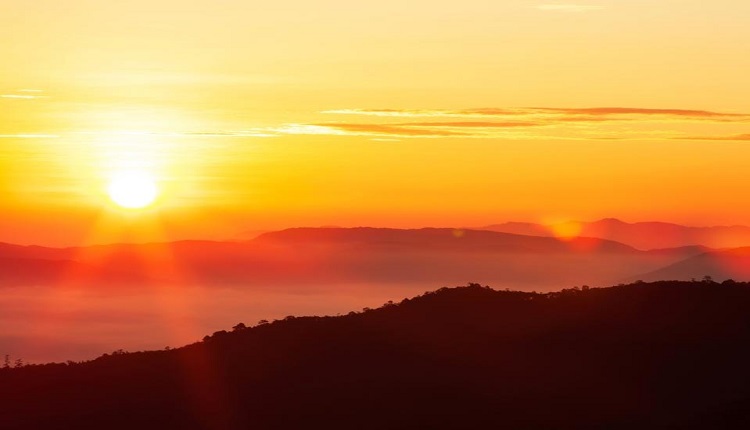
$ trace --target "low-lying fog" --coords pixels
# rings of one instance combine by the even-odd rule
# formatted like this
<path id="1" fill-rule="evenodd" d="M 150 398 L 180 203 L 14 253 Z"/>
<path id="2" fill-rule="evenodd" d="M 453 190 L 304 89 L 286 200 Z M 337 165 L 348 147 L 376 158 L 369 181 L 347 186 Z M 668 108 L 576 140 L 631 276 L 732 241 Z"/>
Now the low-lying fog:
<path id="1" fill-rule="evenodd" d="M 205 336 L 219 330 L 229 330 L 240 321 L 248 326 L 256 325 L 261 319 L 272 320 L 293 316 L 346 314 L 351 311 L 360 311 L 365 307 L 378 307 L 390 300 L 396 301 L 447 285 L 351 285 L 347 286 L 262 289 L 243 290 L 236 288 L 214 287 L 154 287 L 147 291 L 140 289 L 106 293 L 70 287 L 24 287 L 4 288 L 0 300 L 0 360 L 7 354 L 13 362 L 19 357 L 26 363 L 34 363 L 88 360 L 121 349 L 128 351 L 149 350 L 178 347 L 201 340 Z"/>

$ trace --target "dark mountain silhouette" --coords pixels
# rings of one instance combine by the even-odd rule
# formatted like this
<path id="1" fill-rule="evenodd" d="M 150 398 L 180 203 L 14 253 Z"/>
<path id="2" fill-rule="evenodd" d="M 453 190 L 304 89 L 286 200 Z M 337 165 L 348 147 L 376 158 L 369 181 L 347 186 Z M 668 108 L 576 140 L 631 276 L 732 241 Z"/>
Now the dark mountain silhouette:
<path id="1" fill-rule="evenodd" d="M 509 233 L 550 237 L 555 236 L 578 236 L 599 238 L 616 241 L 643 250 L 663 248 L 673 248 L 694 245 L 700 245 L 712 248 L 732 248 L 750 246 L 750 227 L 742 226 L 728 226 L 692 227 L 669 223 L 659 222 L 646 222 L 628 223 L 612 218 L 591 222 L 584 222 L 572 221 L 547 225 L 531 223 L 512 222 L 487 226 L 480 229 Z"/>
<path id="2" fill-rule="evenodd" d="M 598 289 L 571 289 L 545 294 L 494 290 L 474 284 L 464 288 L 446 288 L 374 310 L 337 317 L 294 317 L 249 328 L 240 323 L 230 331 L 217 332 L 200 342 L 176 350 L 110 354 L 85 363 L 39 365 L 0 370 L 0 400 L 3 429 L 58 428 L 94 429 L 167 428 L 194 429 L 371 429 L 456 429 L 479 428 L 544 429 L 736 429 L 750 426 L 750 345 L 750 284 L 730 282 L 657 282 Z"/>
<path id="3" fill-rule="evenodd" d="M 118 284 L 149 285 L 156 282 L 190 283 L 212 285 L 233 285 L 240 288 L 319 284 L 342 285 L 384 283 L 416 284 L 425 286 L 455 284 L 471 279 L 515 287 L 553 288 L 560 285 L 604 285 L 664 267 L 705 251 L 696 247 L 644 252 L 614 241 L 581 237 L 568 240 L 475 230 L 435 229 L 406 230 L 365 228 L 298 228 L 263 234 L 251 241 L 238 242 L 184 241 L 168 243 L 136 244 L 120 244 L 61 249 L 4 245 L 0 249 L 0 265 L 14 265 L 28 276 L 14 278 L 16 283 L 42 284 L 53 278 L 48 272 L 62 272 L 66 263 L 54 263 L 61 267 L 51 270 L 49 260 L 76 261 L 61 277 L 64 281 L 97 286 Z"/>

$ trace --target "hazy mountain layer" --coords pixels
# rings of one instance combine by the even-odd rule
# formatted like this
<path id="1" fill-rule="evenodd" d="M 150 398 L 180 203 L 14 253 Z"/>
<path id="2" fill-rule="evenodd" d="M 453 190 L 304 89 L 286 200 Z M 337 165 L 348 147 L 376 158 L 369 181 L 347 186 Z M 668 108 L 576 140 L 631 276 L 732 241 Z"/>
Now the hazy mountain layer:
<path id="1" fill-rule="evenodd" d="M 553 237 L 561 237 L 578 236 L 599 238 L 616 241 L 640 249 L 647 249 L 670 248 L 695 245 L 700 245 L 712 248 L 729 248 L 750 246 L 750 227 L 742 226 L 727 226 L 693 227 L 661 222 L 646 222 L 628 223 L 612 218 L 591 222 L 584 222 L 572 221 L 547 225 L 531 223 L 512 222 L 487 226 L 480 229 L 517 234 Z"/>
<path id="2" fill-rule="evenodd" d="M 431 288 L 436 285 L 457 284 L 474 281 L 516 288 L 545 289 L 584 284 L 604 285 L 656 270 L 704 252 L 704 248 L 692 247 L 645 252 L 617 242 L 594 238 L 562 239 L 473 230 L 435 229 L 406 230 L 363 228 L 301 228 L 263 234 L 254 240 L 243 242 L 186 241 L 148 244 L 122 244 L 62 249 L 5 245 L 0 246 L 0 266 L 9 268 L 0 272 L 1 285 L 39 285 L 56 284 L 91 285 L 103 288 L 125 285 L 177 284 L 234 286 L 245 288 L 281 285 L 376 283 L 415 283 Z"/>

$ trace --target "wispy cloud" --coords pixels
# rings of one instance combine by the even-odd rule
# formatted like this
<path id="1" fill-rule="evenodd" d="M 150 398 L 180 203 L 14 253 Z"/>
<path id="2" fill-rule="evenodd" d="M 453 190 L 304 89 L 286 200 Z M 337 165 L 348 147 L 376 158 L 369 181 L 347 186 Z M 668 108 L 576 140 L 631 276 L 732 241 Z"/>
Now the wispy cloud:
<path id="1" fill-rule="evenodd" d="M 41 97 L 39 96 L 28 95 L 20 94 L 2 94 L 1 93 L 0 98 L 13 99 L 36 99 Z"/>
<path id="2" fill-rule="evenodd" d="M 686 140 L 702 140 L 725 141 L 750 141 L 750 133 L 745 134 L 740 134 L 721 136 L 692 136 L 678 137 L 675 139 Z"/>
<path id="3" fill-rule="evenodd" d="M 482 109 L 441 110 L 401 109 L 344 109 L 321 111 L 325 114 L 354 115 L 360 115 L 386 117 L 471 117 L 492 116 L 515 115 L 523 115 L 525 110 L 514 109 L 480 108 Z"/>
<path id="4" fill-rule="evenodd" d="M 265 129 L 255 128 L 256 129 L 227 131 L 222 130 L 218 131 L 154 131 L 86 131 L 71 132 L 72 134 L 98 136 L 144 136 L 167 137 L 211 137 L 222 138 L 227 137 L 231 138 L 234 137 L 238 138 L 247 137 L 276 137 L 278 134 L 269 129 Z"/>
<path id="5" fill-rule="evenodd" d="M 702 119 L 718 121 L 730 121 L 745 122 L 750 121 L 750 114 L 742 113 L 728 113 L 702 110 L 611 107 L 577 108 L 528 107 L 524 108 L 486 108 L 449 110 L 439 109 L 435 110 L 393 109 L 347 109 L 323 111 L 324 114 L 353 115 L 383 117 L 442 118 L 485 118 L 511 119 L 515 121 L 531 121 L 536 125 L 539 121 L 558 122 L 604 121 L 684 119 L 691 120 Z"/>
<path id="6" fill-rule="evenodd" d="M 279 128 L 275 132 L 286 134 L 364 135 L 383 138 L 418 138 L 422 137 L 445 138 L 545 139 L 604 140 L 657 140 L 674 139 L 685 135 L 698 124 L 713 127 L 724 127 L 750 122 L 750 114 L 691 109 L 614 107 L 571 108 L 566 107 L 524 107 L 518 108 L 430 109 L 343 109 L 323 111 L 328 115 L 335 115 L 343 119 L 348 116 L 377 119 L 375 123 L 364 121 L 343 121 L 309 124 L 295 124 Z M 422 121 L 405 122 L 405 117 Z M 737 136 L 725 139 L 737 140 Z"/>
<path id="7" fill-rule="evenodd" d="M 535 122 L 501 122 L 479 121 L 457 121 L 455 122 L 422 122 L 400 123 L 397 125 L 409 127 L 446 127 L 469 128 L 501 128 L 524 127 L 531 127 L 544 125 L 543 123 Z"/>
<path id="8" fill-rule="evenodd" d="M 598 107 L 596 108 L 533 108 L 533 110 L 540 112 L 546 112 L 561 113 L 577 115 L 611 116 L 622 115 L 643 115 L 666 116 L 697 118 L 723 118 L 750 119 L 750 115 L 746 114 L 724 113 L 701 110 L 669 109 L 631 108 L 615 107 Z"/>
<path id="9" fill-rule="evenodd" d="M 266 127 L 247 127 L 236 130 L 210 130 L 138 131 L 121 130 L 68 132 L 63 135 L 127 136 L 132 135 L 158 136 L 179 138 L 214 139 L 269 138 L 284 136 L 359 136 L 378 141 L 392 141 L 416 139 L 488 139 L 505 140 L 658 141 L 681 140 L 750 141 L 750 134 L 740 134 L 750 122 L 750 114 L 691 109 L 611 107 L 574 108 L 564 107 L 525 107 L 519 108 L 433 109 L 345 109 L 324 111 L 327 117 L 334 120 L 305 123 L 289 123 Z M 59 135 L 40 132 L 0 134 L 0 138 L 11 139 L 34 138 L 55 138 Z M 706 133 L 702 137 L 696 133 Z"/>
<path id="10" fill-rule="evenodd" d="M 325 127 L 350 133 L 359 133 L 379 135 L 414 136 L 428 137 L 435 136 L 439 137 L 454 136 L 467 136 L 468 133 L 437 127 L 430 128 L 422 126 L 417 127 L 401 124 L 388 125 L 384 124 L 362 124 L 339 123 L 335 124 L 316 124 L 320 127 Z"/>
<path id="11" fill-rule="evenodd" d="M 275 128 L 274 131 L 281 134 L 306 135 L 344 135 L 377 136 L 420 137 L 448 137 L 467 136 L 470 134 L 456 131 L 441 129 L 423 129 L 410 127 L 398 124 L 390 124 L 338 123 L 328 123 L 324 124 L 289 124 L 283 127 Z"/>
<path id="12" fill-rule="evenodd" d="M 197 137 L 235 137 L 239 138 L 244 137 L 276 137 L 276 134 L 270 132 L 262 129 L 256 130 L 248 130 L 228 131 L 206 132 L 194 132 L 172 133 L 157 133 L 161 135 L 182 136 L 188 137 L 192 136 Z"/>
<path id="13" fill-rule="evenodd" d="M 584 12 L 604 9 L 604 6 L 592 5 L 566 4 L 542 4 L 536 6 L 537 9 L 545 11 L 577 12 Z"/>
<path id="14" fill-rule="evenodd" d="M 453 121 L 449 122 L 405 122 L 385 124 L 381 123 L 350 123 L 346 122 L 307 124 L 292 124 L 274 129 L 275 132 L 283 134 L 314 135 L 326 134 L 331 135 L 353 135 L 383 137 L 400 137 L 404 138 L 413 137 L 431 138 L 450 137 L 482 137 L 502 135 L 507 136 L 509 130 L 522 129 L 546 125 L 541 123 L 525 122 L 462 121 Z"/>
<path id="15" fill-rule="evenodd" d="M 43 90 L 33 89 L 20 89 L 7 94 L 0 94 L 0 98 L 9 99 L 17 99 L 24 100 L 46 98 L 43 94 Z"/>
<path id="16" fill-rule="evenodd" d="M 20 133 L 18 134 L 0 134 L 0 139 L 48 139 L 61 137 L 59 135 L 51 134 L 28 134 Z"/>
<path id="17" fill-rule="evenodd" d="M 136 137 L 140 136 L 151 137 L 186 138 L 274 138 L 286 133 L 280 133 L 276 131 L 268 129 L 256 129 L 252 130 L 222 131 L 199 131 L 195 132 L 191 131 L 158 132 L 150 131 L 71 131 L 59 134 L 35 132 L 23 133 L 0 133 L 0 139 L 57 139 L 65 137 L 69 138 L 104 137 L 124 137 L 131 136 Z"/>

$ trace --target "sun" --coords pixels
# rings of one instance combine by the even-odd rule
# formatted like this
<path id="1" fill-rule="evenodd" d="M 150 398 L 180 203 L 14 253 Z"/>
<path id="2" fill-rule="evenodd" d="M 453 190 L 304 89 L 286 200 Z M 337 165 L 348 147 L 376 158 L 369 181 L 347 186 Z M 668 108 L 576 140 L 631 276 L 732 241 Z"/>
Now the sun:
<path id="1" fill-rule="evenodd" d="M 153 177 L 147 173 L 135 171 L 117 173 L 112 179 L 108 187 L 108 193 L 111 200 L 118 205 L 124 208 L 133 209 L 143 208 L 153 203 L 158 195 L 158 188 Z"/>

